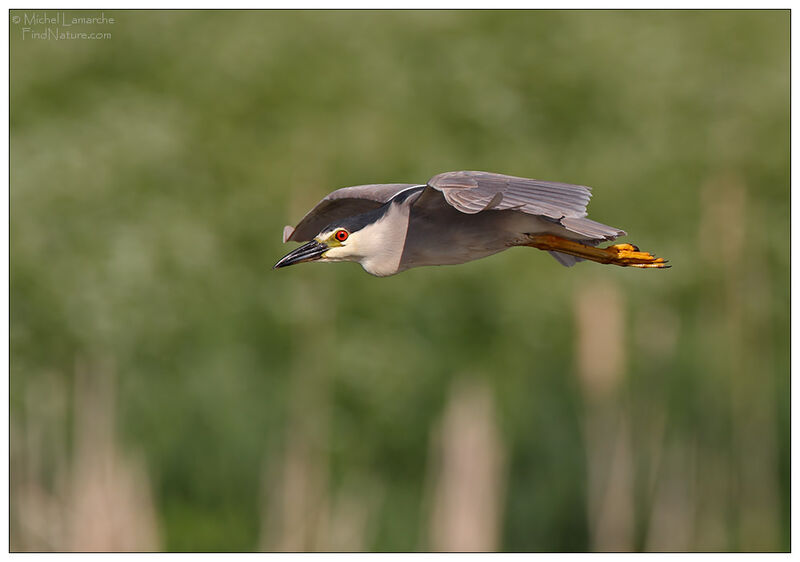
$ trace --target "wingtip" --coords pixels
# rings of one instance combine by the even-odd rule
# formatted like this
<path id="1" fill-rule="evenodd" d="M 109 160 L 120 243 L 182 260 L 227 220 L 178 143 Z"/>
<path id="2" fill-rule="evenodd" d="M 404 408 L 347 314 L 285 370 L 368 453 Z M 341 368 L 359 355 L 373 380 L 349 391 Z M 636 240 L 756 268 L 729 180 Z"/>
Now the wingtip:
<path id="1" fill-rule="evenodd" d="M 296 230 L 290 225 L 286 225 L 283 230 L 283 234 L 282 239 L 283 237 L 283 243 L 286 243 L 290 238 L 294 232 Z"/>

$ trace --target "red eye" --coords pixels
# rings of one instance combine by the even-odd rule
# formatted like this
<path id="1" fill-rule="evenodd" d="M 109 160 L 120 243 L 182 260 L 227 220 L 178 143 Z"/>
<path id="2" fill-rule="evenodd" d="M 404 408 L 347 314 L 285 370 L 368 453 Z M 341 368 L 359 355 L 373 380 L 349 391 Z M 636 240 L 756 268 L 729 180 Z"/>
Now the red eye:
<path id="1" fill-rule="evenodd" d="M 335 237 L 336 239 L 341 242 L 345 241 L 348 238 L 349 234 L 346 230 L 341 229 L 337 231 L 336 230 Z"/>

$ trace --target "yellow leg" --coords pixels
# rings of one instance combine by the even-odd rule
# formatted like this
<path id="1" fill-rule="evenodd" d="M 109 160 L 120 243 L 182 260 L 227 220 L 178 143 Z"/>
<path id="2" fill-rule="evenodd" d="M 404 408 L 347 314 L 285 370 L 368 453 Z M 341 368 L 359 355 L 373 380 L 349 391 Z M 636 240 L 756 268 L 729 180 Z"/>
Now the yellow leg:
<path id="1" fill-rule="evenodd" d="M 600 263 L 629 267 L 646 268 L 668 268 L 667 261 L 661 258 L 657 258 L 648 252 L 639 251 L 638 247 L 630 244 L 618 244 L 603 248 L 594 247 L 575 241 L 552 235 L 534 235 L 526 245 L 548 251 L 556 251 Z"/>

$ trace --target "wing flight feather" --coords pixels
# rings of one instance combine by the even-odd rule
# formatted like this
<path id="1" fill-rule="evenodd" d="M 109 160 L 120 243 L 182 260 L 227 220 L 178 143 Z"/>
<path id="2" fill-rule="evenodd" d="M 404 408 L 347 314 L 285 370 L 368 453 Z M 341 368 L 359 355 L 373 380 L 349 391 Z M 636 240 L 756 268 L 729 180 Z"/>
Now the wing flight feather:
<path id="1" fill-rule="evenodd" d="M 447 202 L 458 210 L 468 214 L 473 214 L 486 210 L 517 210 L 530 214 L 541 215 L 554 219 L 569 217 L 577 218 L 586 216 L 586 207 L 591 196 L 591 189 L 585 186 L 538 180 L 478 171 L 460 171 L 440 174 L 430 179 L 428 185 L 442 192 Z"/>
<path id="2" fill-rule="evenodd" d="M 417 186 L 420 184 L 369 184 L 342 188 L 332 192 L 326 196 L 304 216 L 293 230 L 288 226 L 284 228 L 283 241 L 309 241 L 320 232 L 323 228 L 331 223 L 344 218 L 373 210 L 390 201 L 394 196 L 408 188 Z"/>

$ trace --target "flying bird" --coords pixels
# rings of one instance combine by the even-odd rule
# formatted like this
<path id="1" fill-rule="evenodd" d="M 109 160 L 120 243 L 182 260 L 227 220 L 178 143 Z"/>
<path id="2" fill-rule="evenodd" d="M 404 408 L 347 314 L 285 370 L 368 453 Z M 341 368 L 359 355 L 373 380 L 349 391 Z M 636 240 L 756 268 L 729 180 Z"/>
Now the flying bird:
<path id="1" fill-rule="evenodd" d="M 525 246 L 546 250 L 562 265 L 571 266 L 582 260 L 638 268 L 667 268 L 667 262 L 629 244 L 618 244 L 600 248 L 598 244 L 626 235 L 624 231 L 586 218 L 591 189 L 585 186 L 538 180 L 480 171 L 456 171 L 437 174 L 425 184 L 372 184 L 341 188 L 330 193 L 304 216 L 296 227 L 285 226 L 283 241 L 308 242 L 290 252 L 275 264 L 274 269 L 305 262 L 359 262 L 367 273 L 380 277 L 389 276 L 419 266 L 459 264 L 486 257 L 515 246 Z"/>

